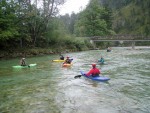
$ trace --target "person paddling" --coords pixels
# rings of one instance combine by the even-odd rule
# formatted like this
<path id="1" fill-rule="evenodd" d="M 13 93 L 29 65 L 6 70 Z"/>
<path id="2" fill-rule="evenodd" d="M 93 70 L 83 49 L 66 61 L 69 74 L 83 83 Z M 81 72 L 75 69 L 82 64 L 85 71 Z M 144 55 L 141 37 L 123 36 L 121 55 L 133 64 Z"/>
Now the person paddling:
<path id="1" fill-rule="evenodd" d="M 70 60 L 68 56 L 63 64 L 71 64 L 72 60 L 71 59 Z"/>
<path id="2" fill-rule="evenodd" d="M 101 73 L 99 69 L 97 67 L 96 69 L 96 64 L 92 64 L 92 68 L 87 74 L 86 72 L 86 76 L 90 76 L 94 77 L 99 76 L 100 72 Z"/>
<path id="3" fill-rule="evenodd" d="M 85 76 L 90 77 L 99 77 L 99 74 L 101 74 L 101 72 L 97 67 L 96 69 L 96 64 L 92 64 L 92 68 L 88 73 L 84 74 Z M 74 79 L 79 78 L 83 75 L 78 75 L 73 77 L 76 78 Z"/>
<path id="4" fill-rule="evenodd" d="M 101 55 L 101 59 L 97 61 L 101 64 L 104 64 L 105 61 L 103 57 Z"/>
<path id="5" fill-rule="evenodd" d="M 22 66 L 26 66 L 26 63 L 25 58 L 22 58 L 20 61 L 20 65 Z"/>
<path id="6" fill-rule="evenodd" d="M 20 61 L 20 65 L 22 66 L 26 66 L 30 67 L 30 65 L 27 65 L 25 59 L 26 58 L 22 58 Z"/>
<path id="7" fill-rule="evenodd" d="M 111 52 L 111 48 L 109 46 L 107 49 L 107 52 Z"/>
<path id="8" fill-rule="evenodd" d="M 64 60 L 64 56 L 62 55 L 60 55 L 60 60 Z"/>

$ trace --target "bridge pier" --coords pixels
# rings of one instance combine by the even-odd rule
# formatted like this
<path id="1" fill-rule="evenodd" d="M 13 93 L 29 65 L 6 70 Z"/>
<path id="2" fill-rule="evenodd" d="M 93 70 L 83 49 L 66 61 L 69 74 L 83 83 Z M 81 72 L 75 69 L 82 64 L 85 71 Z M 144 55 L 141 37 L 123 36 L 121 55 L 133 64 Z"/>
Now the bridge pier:
<path id="1" fill-rule="evenodd" d="M 132 49 L 135 49 L 135 41 L 132 41 Z"/>

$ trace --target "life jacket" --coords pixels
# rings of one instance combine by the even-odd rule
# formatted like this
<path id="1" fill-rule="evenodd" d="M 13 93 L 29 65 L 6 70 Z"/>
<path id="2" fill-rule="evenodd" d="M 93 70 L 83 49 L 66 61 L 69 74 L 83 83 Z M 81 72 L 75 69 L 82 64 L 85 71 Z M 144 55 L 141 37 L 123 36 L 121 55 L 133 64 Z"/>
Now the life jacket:
<path id="1" fill-rule="evenodd" d="M 97 68 L 93 68 L 92 75 L 92 76 L 96 76 L 100 74 L 99 70 Z"/>
<path id="2" fill-rule="evenodd" d="M 71 63 L 71 60 L 70 59 L 66 59 L 66 61 L 65 62 L 69 64 Z"/>
<path id="3" fill-rule="evenodd" d="M 96 68 L 94 68 L 90 70 L 87 74 L 87 76 L 91 76 L 90 75 L 94 77 L 94 76 L 98 76 L 100 74 L 100 70 Z"/>

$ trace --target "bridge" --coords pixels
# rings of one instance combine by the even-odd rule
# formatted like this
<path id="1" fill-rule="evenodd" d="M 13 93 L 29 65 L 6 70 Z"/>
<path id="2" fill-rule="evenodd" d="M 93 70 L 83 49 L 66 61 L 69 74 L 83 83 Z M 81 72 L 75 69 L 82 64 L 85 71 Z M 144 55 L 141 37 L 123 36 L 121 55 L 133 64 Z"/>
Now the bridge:
<path id="1" fill-rule="evenodd" d="M 121 42 L 128 41 L 132 42 L 132 47 L 134 50 L 135 46 L 135 42 L 140 41 L 150 41 L 150 37 L 147 37 L 143 35 L 113 35 L 109 36 L 96 36 L 90 37 L 90 39 L 91 41 L 89 42 L 93 43 L 97 41 L 102 41 L 100 42 L 105 41 L 120 41 Z"/>

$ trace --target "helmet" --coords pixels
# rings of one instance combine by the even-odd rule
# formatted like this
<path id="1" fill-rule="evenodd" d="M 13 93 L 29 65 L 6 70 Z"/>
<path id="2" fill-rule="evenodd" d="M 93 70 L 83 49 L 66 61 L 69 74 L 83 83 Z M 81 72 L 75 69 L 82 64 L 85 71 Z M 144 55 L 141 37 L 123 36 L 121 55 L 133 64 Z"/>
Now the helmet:
<path id="1" fill-rule="evenodd" d="M 95 66 L 96 68 L 96 64 L 92 64 L 93 69 Z"/>
<path id="2" fill-rule="evenodd" d="M 68 55 L 67 58 L 69 58 Z"/>
<path id="3" fill-rule="evenodd" d="M 21 58 L 24 60 L 25 60 L 25 58 Z"/>

